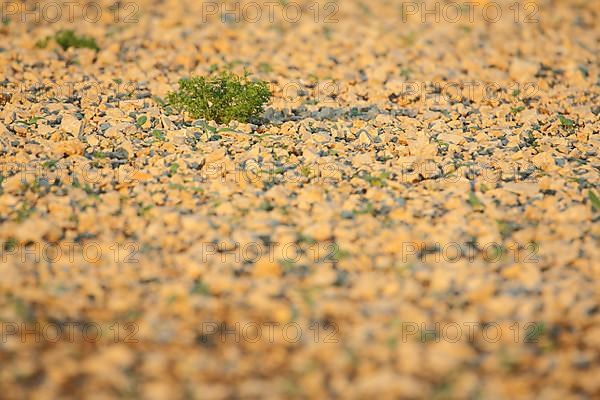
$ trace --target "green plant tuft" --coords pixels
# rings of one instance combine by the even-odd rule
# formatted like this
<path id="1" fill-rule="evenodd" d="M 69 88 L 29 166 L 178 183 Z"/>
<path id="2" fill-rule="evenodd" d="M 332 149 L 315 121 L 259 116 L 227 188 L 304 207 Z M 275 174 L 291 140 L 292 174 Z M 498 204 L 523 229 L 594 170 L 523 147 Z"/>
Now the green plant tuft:
<path id="1" fill-rule="evenodd" d="M 575 121 L 572 120 L 563 116 L 564 115 L 558 115 L 559 120 L 562 126 L 567 128 L 574 127 L 575 125 Z"/>
<path id="2" fill-rule="evenodd" d="M 53 37 L 57 44 L 61 46 L 64 51 L 71 47 L 76 48 L 88 48 L 96 51 L 100 50 L 94 38 L 90 36 L 81 35 L 79 36 L 72 30 L 60 30 Z M 46 45 L 48 37 L 45 43 L 43 41 L 37 42 L 41 45 Z"/>
<path id="3" fill-rule="evenodd" d="M 590 199 L 592 206 L 592 207 L 595 212 L 600 212 L 600 198 L 596 195 L 594 191 L 590 190 L 588 192 L 588 198 Z"/>
<path id="4" fill-rule="evenodd" d="M 202 118 L 206 120 L 213 120 L 219 124 L 228 123 L 232 120 L 247 122 L 257 119 L 263 111 L 264 104 L 270 99 L 271 94 L 266 81 L 251 81 L 247 72 L 242 77 L 227 71 L 204 77 L 194 77 L 179 80 L 179 90 L 171 93 L 167 97 L 169 104 L 179 111 L 185 111 L 193 118 Z"/>

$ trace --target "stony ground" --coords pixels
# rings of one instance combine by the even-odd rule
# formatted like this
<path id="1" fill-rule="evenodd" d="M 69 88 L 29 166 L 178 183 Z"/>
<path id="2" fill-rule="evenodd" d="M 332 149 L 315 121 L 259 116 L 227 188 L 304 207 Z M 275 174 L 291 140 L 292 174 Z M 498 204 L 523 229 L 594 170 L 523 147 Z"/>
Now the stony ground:
<path id="1" fill-rule="evenodd" d="M 100 18 L 82 17 L 83 4 L 75 3 L 72 23 L 65 8 L 58 22 L 19 13 L 4 8 L 0 31 L 0 148 L 2 165 L 0 199 L 0 335 L 0 398 L 276 399 L 280 398 L 591 399 L 600 397 L 600 227 L 599 223 L 600 1 L 501 2 L 503 14 L 497 21 L 490 2 L 477 2 L 473 14 L 444 6 L 436 16 L 394 1 L 303 2 L 303 16 L 297 21 L 288 1 L 263 7 L 261 19 L 249 7 L 227 16 L 198 1 L 138 0 L 128 3 L 99 2 Z M 163 101 L 181 77 L 206 74 L 214 68 L 246 69 L 269 83 L 274 94 L 261 125 L 196 121 L 172 111 Z M 100 50 L 61 48 L 51 41 L 44 49 L 35 44 L 64 27 L 96 38 Z"/>

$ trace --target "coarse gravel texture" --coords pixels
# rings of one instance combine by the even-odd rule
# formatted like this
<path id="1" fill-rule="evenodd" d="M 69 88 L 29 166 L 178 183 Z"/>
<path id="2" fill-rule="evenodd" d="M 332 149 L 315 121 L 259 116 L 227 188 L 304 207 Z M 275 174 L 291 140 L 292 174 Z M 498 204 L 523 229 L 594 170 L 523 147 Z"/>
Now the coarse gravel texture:
<path id="1" fill-rule="evenodd" d="M 505 13 L 497 21 L 481 15 L 488 2 L 476 2 L 474 17 L 425 16 L 394 1 L 302 2 L 305 14 L 296 23 L 282 16 L 282 2 L 253 23 L 248 13 L 221 17 L 200 1 L 138 0 L 133 3 L 96 2 L 103 11 L 98 22 L 83 19 L 76 3 L 75 20 L 42 21 L 10 14 L 0 26 L 0 241 L 2 245 L 0 268 L 0 399 L 68 399 L 281 399 L 285 398 L 392 399 L 600 399 L 600 179 L 600 1 L 573 0 L 520 3 L 517 14 L 511 2 L 500 2 Z M 214 66 L 248 71 L 268 82 L 274 94 L 260 123 L 223 126 L 174 113 L 163 101 L 181 77 L 207 74 Z M 51 40 L 44 49 L 35 44 L 63 28 L 94 37 L 100 50 L 61 48 Z"/>

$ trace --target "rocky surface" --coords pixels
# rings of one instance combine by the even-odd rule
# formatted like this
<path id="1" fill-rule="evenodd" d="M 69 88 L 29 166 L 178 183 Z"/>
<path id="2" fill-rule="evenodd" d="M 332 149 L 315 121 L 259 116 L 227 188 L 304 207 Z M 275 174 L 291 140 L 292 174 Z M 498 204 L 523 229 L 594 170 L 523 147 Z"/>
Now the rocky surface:
<path id="1" fill-rule="evenodd" d="M 65 12 L 56 22 L 5 9 L 0 30 L 0 240 L 3 245 L 0 266 L 0 385 L 3 398 L 277 399 L 282 398 L 590 399 L 600 397 L 600 267 L 599 224 L 600 2 L 542 1 L 513 5 L 502 2 L 503 17 L 496 19 L 489 2 L 480 2 L 456 21 L 452 9 L 441 6 L 437 15 L 424 13 L 425 5 L 383 1 L 303 2 L 299 20 L 289 4 L 270 5 L 242 2 L 238 12 L 226 12 L 210 2 L 142 0 L 118 5 L 102 0 L 97 21 L 75 4 L 73 22 Z M 248 71 L 269 82 L 274 95 L 261 125 L 196 121 L 172 112 L 162 101 L 181 77 L 208 73 L 215 66 Z M 96 38 L 100 50 L 36 46 L 37 41 L 65 27 Z"/>

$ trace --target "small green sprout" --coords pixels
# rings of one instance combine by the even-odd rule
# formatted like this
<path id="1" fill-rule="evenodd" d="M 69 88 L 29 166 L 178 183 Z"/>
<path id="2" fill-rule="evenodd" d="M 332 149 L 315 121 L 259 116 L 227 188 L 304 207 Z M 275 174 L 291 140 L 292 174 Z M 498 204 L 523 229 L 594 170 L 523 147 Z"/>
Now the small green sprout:
<path id="1" fill-rule="evenodd" d="M 471 206 L 472 208 L 476 210 L 480 210 L 484 208 L 484 205 L 482 201 L 476 196 L 475 192 L 471 191 L 469 194 L 468 202 Z"/>
<path id="2" fill-rule="evenodd" d="M 233 73 L 225 71 L 205 77 L 194 77 L 179 80 L 179 90 L 171 93 L 167 97 L 169 104 L 179 111 L 185 111 L 193 118 L 200 118 L 226 124 L 233 120 L 245 123 L 257 119 L 262 112 L 264 105 L 272 97 L 266 81 L 251 81 L 247 73 L 240 77 Z"/>
<path id="3" fill-rule="evenodd" d="M 15 218 L 18 223 L 21 223 L 31 216 L 33 214 L 34 210 L 30 204 L 29 204 L 26 200 L 16 212 L 16 218 Z"/>
<path id="4" fill-rule="evenodd" d="M 308 178 L 311 174 L 311 167 L 306 165 L 304 165 L 300 168 L 300 172 L 303 177 Z"/>
<path id="5" fill-rule="evenodd" d="M 545 322 L 538 322 L 527 328 L 526 333 L 526 341 L 530 343 L 534 343 L 538 342 L 539 338 L 546 333 L 546 327 L 544 323 Z"/>
<path id="6" fill-rule="evenodd" d="M 18 120 L 14 122 L 29 126 L 37 126 L 37 122 L 41 119 L 43 119 L 43 117 L 32 117 L 27 120 Z"/>
<path id="7" fill-rule="evenodd" d="M 590 190 L 588 192 L 588 198 L 589 198 L 592 205 L 593 210 L 596 212 L 600 212 L 600 198 L 596 195 L 594 191 Z"/>
<path id="8" fill-rule="evenodd" d="M 572 120 L 563 116 L 564 115 L 559 115 L 558 117 L 560 122 L 563 127 L 573 127 L 575 124 L 576 123 Z"/>
<path id="9" fill-rule="evenodd" d="M 273 204 L 268 201 L 263 201 L 259 206 L 259 210 L 266 211 L 268 212 L 273 210 L 275 208 Z"/>
<path id="10" fill-rule="evenodd" d="M 263 62 L 259 64 L 258 69 L 261 73 L 269 73 L 273 71 L 273 70 L 272 66 L 269 63 Z"/>
<path id="11" fill-rule="evenodd" d="M 197 281 L 191 290 L 192 295 L 193 294 L 205 296 L 210 296 L 210 292 L 209 288 L 205 283 L 201 281 Z"/>
<path id="12" fill-rule="evenodd" d="M 179 169 L 179 165 L 176 163 L 171 163 L 169 167 L 169 172 L 171 176 L 177 173 L 178 169 Z"/>
<path id="13" fill-rule="evenodd" d="M 156 130 L 156 129 L 152 131 L 152 133 L 153 137 L 160 141 L 166 141 L 166 138 L 164 134 L 161 130 Z"/>
<path id="14" fill-rule="evenodd" d="M 12 236 L 8 238 L 8 239 L 4 244 L 4 250 L 7 251 L 13 251 L 17 244 L 17 241 L 14 236 L 13 238 Z"/>
<path id="15" fill-rule="evenodd" d="M 381 188 L 385 186 L 386 186 L 386 179 L 390 176 L 389 172 L 382 172 L 378 175 L 364 174 L 359 177 L 363 179 L 366 181 L 372 186 Z"/>
<path id="16" fill-rule="evenodd" d="M 58 162 L 58 160 L 48 160 L 42 163 L 42 167 L 48 169 L 54 168 Z"/>
<path id="17" fill-rule="evenodd" d="M 146 116 L 142 116 L 138 118 L 137 118 L 136 122 L 136 126 L 140 128 L 147 122 L 147 118 Z"/>
<path id="18" fill-rule="evenodd" d="M 47 47 L 49 40 L 50 42 L 51 37 L 49 36 L 45 37 L 45 38 L 37 40 L 34 47 L 42 49 Z"/>
<path id="19" fill-rule="evenodd" d="M 41 48 L 45 48 L 50 40 L 53 39 L 64 51 L 71 47 L 76 48 L 88 48 L 99 52 L 99 48 L 94 38 L 90 36 L 80 35 L 79 36 L 72 30 L 60 30 L 53 36 L 49 36 L 36 42 L 36 47 Z"/>

